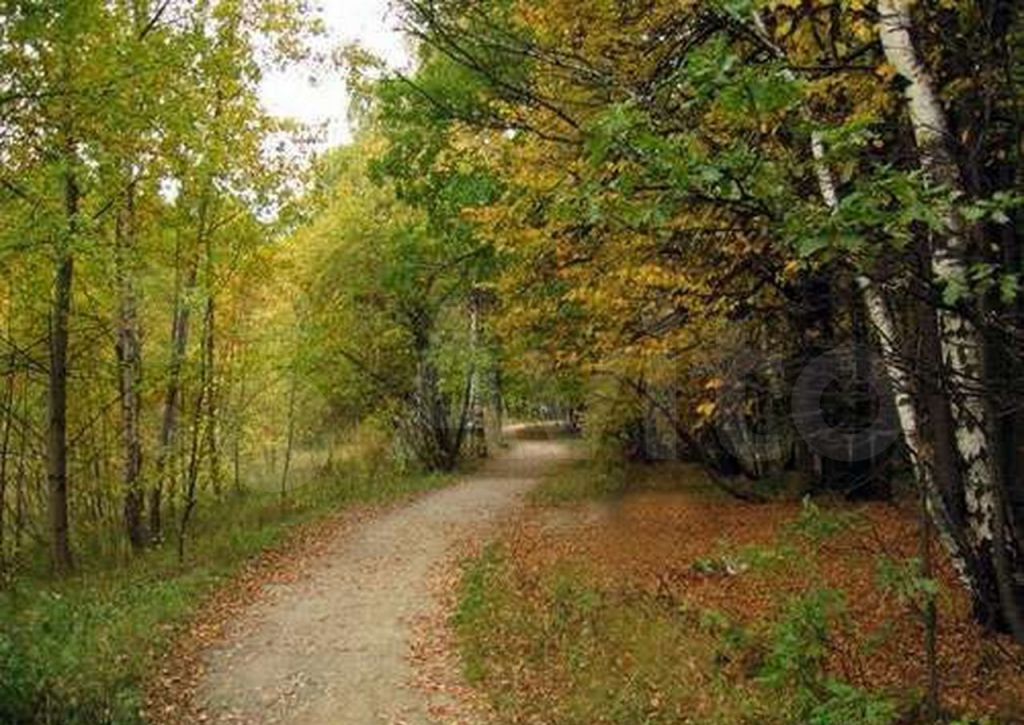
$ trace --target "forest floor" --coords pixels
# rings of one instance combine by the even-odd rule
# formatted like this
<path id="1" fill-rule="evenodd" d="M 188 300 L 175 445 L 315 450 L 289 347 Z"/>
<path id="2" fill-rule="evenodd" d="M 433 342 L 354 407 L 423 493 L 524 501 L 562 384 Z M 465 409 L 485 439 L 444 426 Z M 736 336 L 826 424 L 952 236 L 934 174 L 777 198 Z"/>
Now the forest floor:
<path id="1" fill-rule="evenodd" d="M 583 443 L 549 437 L 544 429 L 525 429 L 502 452 L 451 486 L 387 508 L 346 514 L 307 532 L 278 557 L 257 566 L 203 608 L 190 633 L 170 653 L 146 714 L 151 722 L 402 724 L 425 723 L 862 723 L 915 723 L 926 680 L 918 555 L 919 536 L 913 499 L 858 504 L 826 499 L 748 505 L 715 490 L 697 467 L 681 464 L 611 466 L 587 458 Z M 1024 651 L 976 626 L 948 561 L 936 550 L 941 704 L 948 722 L 1024 723 Z"/>
<path id="2" fill-rule="evenodd" d="M 195 721 L 234 723 L 424 723 L 458 707 L 448 688 L 458 688 L 457 668 L 444 661 L 445 646 L 429 641 L 434 622 L 445 619 L 441 598 L 459 552 L 481 538 L 495 523 L 520 509 L 524 495 L 543 475 L 575 454 L 568 442 L 541 438 L 512 441 L 510 447 L 452 486 L 425 495 L 408 504 L 314 533 L 298 558 L 287 558 L 288 576 L 272 564 L 237 584 L 246 594 L 225 593 L 232 603 L 212 602 L 174 652 L 150 700 L 149 720 L 166 722 Z M 425 667 L 440 665 L 442 673 L 425 674 Z"/>
<path id="3" fill-rule="evenodd" d="M 605 466 L 585 458 L 559 470 L 530 492 L 530 504 L 463 567 L 452 624 L 464 675 L 499 723 L 685 723 L 841 723 L 845 725 L 886 725 L 924 722 L 919 712 L 927 679 L 921 606 L 925 592 L 935 591 L 939 611 L 937 652 L 942 721 L 962 724 L 1024 723 L 1024 651 L 1005 636 L 986 635 L 972 619 L 968 600 L 936 541 L 934 580 L 920 578 L 918 516 L 914 498 L 903 493 L 890 502 L 850 502 L 823 496 L 812 502 L 785 500 L 757 504 L 739 501 L 715 488 L 697 465 L 676 463 Z"/>

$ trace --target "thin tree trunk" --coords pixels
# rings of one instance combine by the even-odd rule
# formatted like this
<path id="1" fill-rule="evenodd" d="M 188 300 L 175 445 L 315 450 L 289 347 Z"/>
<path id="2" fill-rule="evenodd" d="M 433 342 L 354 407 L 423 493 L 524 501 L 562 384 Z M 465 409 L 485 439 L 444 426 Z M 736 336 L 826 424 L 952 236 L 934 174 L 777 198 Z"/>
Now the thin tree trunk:
<path id="1" fill-rule="evenodd" d="M 1008 536 L 1004 492 L 998 469 L 995 429 L 989 403 L 976 389 L 985 380 L 984 339 L 972 320 L 956 308 L 941 307 L 938 316 L 943 361 L 950 374 L 951 402 L 957 445 L 965 470 L 964 485 L 968 516 L 968 531 L 976 548 L 990 557 L 997 585 L 1000 608 L 1006 624 L 1017 641 L 1024 642 L 1024 627 L 1014 586 L 1010 557 L 1019 553 L 1015 544 Z M 948 122 L 929 73 L 920 61 L 910 36 L 913 23 L 908 0 L 878 0 L 880 36 L 886 59 L 906 82 L 905 95 L 922 168 L 928 180 L 962 198 L 965 191 L 957 164 L 951 151 Z M 965 222 L 955 199 L 944 216 L 945 233 L 937 237 L 932 256 L 932 271 L 940 283 L 966 285 L 968 278 L 967 260 L 968 236 Z"/>
<path id="2" fill-rule="evenodd" d="M 493 400 L 495 419 L 495 440 L 498 446 L 504 446 L 503 426 L 504 424 L 504 411 L 505 405 L 503 395 L 503 382 L 501 365 L 497 364 L 494 370 L 494 389 Z"/>
<path id="3" fill-rule="evenodd" d="M 281 480 L 280 493 L 282 501 L 286 498 L 287 492 L 287 484 L 292 456 L 295 430 L 295 405 L 296 401 L 297 385 L 294 372 L 293 370 L 289 393 L 288 406 L 288 424 L 284 462 Z"/>
<path id="4" fill-rule="evenodd" d="M 59 574 L 72 570 L 73 560 L 69 537 L 68 486 L 67 398 L 69 327 L 72 296 L 74 261 L 71 246 L 77 230 L 79 206 L 79 191 L 72 173 L 68 171 L 65 178 L 65 211 L 67 219 L 67 237 L 59 242 L 57 253 L 57 263 L 51 312 L 49 385 L 48 396 L 48 426 L 47 469 L 49 488 L 49 510 L 52 565 Z"/>
<path id="5" fill-rule="evenodd" d="M 20 432 L 19 439 L 16 447 L 19 452 L 18 463 L 18 468 L 15 479 L 15 509 L 14 532 L 14 544 L 13 549 L 15 555 L 21 551 L 25 528 L 27 502 L 26 501 L 26 480 L 27 476 L 26 465 L 26 453 L 28 446 L 28 424 L 23 424 L 19 426 Z"/>
<path id="6" fill-rule="evenodd" d="M 4 415 L 2 436 L 0 436 L 0 576 L 6 571 L 6 550 L 5 523 L 6 495 L 7 491 L 11 435 L 12 433 L 14 412 L 15 372 L 14 367 L 16 359 L 13 349 L 9 359 L 10 368 L 7 375 L 3 406 Z"/>
<path id="7" fill-rule="evenodd" d="M 185 499 L 178 531 L 177 548 L 179 562 L 184 560 L 186 539 L 188 526 L 197 503 L 198 474 L 199 475 L 203 413 L 205 406 L 205 397 L 209 388 L 207 361 L 208 357 L 205 348 L 202 357 L 199 386 L 192 418 L 190 447 L 186 477 Z M 208 306 L 204 322 L 203 348 L 209 339 L 206 329 L 212 322 L 209 317 L 210 309 Z"/>
<path id="8" fill-rule="evenodd" d="M 473 454 L 479 457 L 486 457 L 487 449 L 486 432 L 484 428 L 484 417 L 482 400 L 479 391 L 479 375 L 476 362 L 480 345 L 480 312 L 481 302 L 478 295 L 474 294 L 470 302 L 470 330 L 471 366 L 468 385 L 467 406 L 464 410 L 468 409 L 469 422 L 472 439 Z M 461 449 L 461 439 L 455 444 Z M 464 421 L 460 423 L 460 428 L 464 426 Z"/>
<path id="9" fill-rule="evenodd" d="M 238 401 L 234 408 L 233 455 L 233 486 L 236 493 L 241 492 L 241 446 L 243 431 L 243 412 L 246 401 L 246 379 L 244 366 L 242 367 L 239 385 Z"/>
<path id="10" fill-rule="evenodd" d="M 218 421 L 216 373 L 215 301 L 211 290 L 207 303 L 207 317 L 205 351 L 207 357 L 205 365 L 207 370 L 206 413 L 206 447 L 208 455 L 208 469 L 211 488 L 215 496 L 220 496 L 221 492 L 220 457 L 218 442 Z"/>
<path id="11" fill-rule="evenodd" d="M 129 542 L 134 550 L 140 550 L 146 543 L 146 534 L 143 522 L 144 491 L 142 483 L 141 401 L 139 388 L 141 384 L 141 340 L 137 310 L 137 298 L 134 281 L 133 259 L 136 252 L 137 233 L 134 196 L 135 190 L 133 182 L 128 189 L 124 209 L 119 213 L 115 223 L 115 268 L 120 298 L 116 349 L 119 366 L 119 381 L 122 423 L 124 523 Z"/>
<path id="12" fill-rule="evenodd" d="M 191 311 L 190 300 L 197 287 L 199 266 L 198 251 L 193 251 L 189 256 L 183 286 L 180 282 L 177 286 L 170 342 L 171 349 L 153 486 L 150 504 L 150 534 L 155 540 L 160 537 L 162 525 L 162 494 L 170 476 L 174 475 L 170 459 L 173 455 L 181 396 L 182 376 L 189 336 Z M 205 192 L 200 202 L 197 235 L 198 241 L 197 248 L 202 246 L 206 235 L 207 201 Z"/>
<path id="13" fill-rule="evenodd" d="M 207 384 L 206 397 L 206 448 L 208 456 L 208 469 L 211 488 L 215 496 L 219 497 L 221 493 L 220 463 L 218 441 L 218 421 L 216 371 L 216 281 L 214 273 L 214 261 L 212 239 L 207 233 L 204 239 L 205 263 L 205 273 L 207 292 L 205 334 L 204 347 L 206 358 L 205 364 Z"/>

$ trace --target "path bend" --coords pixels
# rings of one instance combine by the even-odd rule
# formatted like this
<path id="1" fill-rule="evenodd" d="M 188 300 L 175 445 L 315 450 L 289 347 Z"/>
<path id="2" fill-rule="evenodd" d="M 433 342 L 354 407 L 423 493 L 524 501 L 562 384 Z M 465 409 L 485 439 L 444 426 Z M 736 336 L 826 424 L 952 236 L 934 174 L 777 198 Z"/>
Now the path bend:
<path id="1" fill-rule="evenodd" d="M 436 606 L 431 588 L 431 572 L 446 561 L 458 544 L 515 512 L 522 505 L 523 497 L 543 473 L 572 456 L 572 448 L 565 440 L 553 439 L 512 439 L 510 447 L 458 482 L 338 535 L 298 582 L 278 585 L 229 627 L 224 640 L 203 656 L 204 674 L 196 696 L 209 721 L 225 723 L 289 723 L 317 725 L 373 725 L 377 723 L 428 723 L 426 696 L 410 686 L 415 674 L 408 658 L 413 635 L 412 623 Z"/>

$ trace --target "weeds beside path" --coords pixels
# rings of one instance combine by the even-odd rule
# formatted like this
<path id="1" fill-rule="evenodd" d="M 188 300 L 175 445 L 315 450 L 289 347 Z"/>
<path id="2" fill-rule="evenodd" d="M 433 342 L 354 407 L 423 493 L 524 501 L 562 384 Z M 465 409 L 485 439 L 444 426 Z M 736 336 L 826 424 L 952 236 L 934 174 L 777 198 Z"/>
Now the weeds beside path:
<path id="1" fill-rule="evenodd" d="M 1003 637 L 985 636 L 971 619 L 970 608 L 947 561 L 940 561 L 935 584 L 917 577 L 915 512 L 897 502 L 852 504 L 839 501 L 750 503 L 733 500 L 709 485 L 699 469 L 685 464 L 634 465 L 609 468 L 584 460 L 544 481 L 530 496 L 534 504 L 463 569 L 454 626 L 464 674 L 489 703 L 499 723 L 606 724 L 663 723 L 882 725 L 916 722 L 925 674 L 922 625 L 916 598 L 924 585 L 937 587 L 940 613 L 938 646 L 943 709 L 961 724 L 1024 722 L 1024 674 L 1013 662 L 1024 655 Z"/>
<path id="2" fill-rule="evenodd" d="M 199 625 L 205 639 L 212 635 L 210 613 L 223 613 L 225 604 L 239 605 L 270 571 L 293 572 L 301 553 L 333 531 L 385 506 L 446 484 L 450 478 L 380 470 L 364 471 L 355 466 L 325 473 L 290 492 L 286 500 L 253 489 L 203 501 L 185 562 L 179 562 L 173 546 L 159 546 L 126 560 L 116 556 L 96 557 L 74 576 L 61 580 L 25 573 L 0 594 L 0 722 L 23 723 L 40 722 L 126 725 L 144 721 L 144 683 L 186 624 L 201 610 Z M 149 711 L 163 713 L 165 722 L 185 723 L 174 703 L 181 684 L 175 680 L 162 689 Z M 183 676 L 180 666 L 172 676 Z"/>

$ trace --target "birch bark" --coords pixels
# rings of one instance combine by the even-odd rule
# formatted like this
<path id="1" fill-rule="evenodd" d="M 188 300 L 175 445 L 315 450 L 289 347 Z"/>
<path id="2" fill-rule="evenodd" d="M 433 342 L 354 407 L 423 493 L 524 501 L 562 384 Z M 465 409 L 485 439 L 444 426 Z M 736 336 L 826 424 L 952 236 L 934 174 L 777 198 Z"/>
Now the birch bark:
<path id="1" fill-rule="evenodd" d="M 961 311 L 952 306 L 937 309 L 943 363 L 949 374 L 956 444 L 964 469 L 964 492 L 968 518 L 968 533 L 975 548 L 988 552 L 994 569 L 1002 612 L 1015 639 L 1024 642 L 1024 630 L 1013 584 L 1005 510 L 996 456 L 994 421 L 982 388 L 984 383 L 984 338 L 975 323 Z M 929 72 L 921 62 L 912 41 L 913 21 L 908 0 L 878 0 L 880 41 L 887 61 L 906 82 L 905 97 L 922 170 L 933 185 L 948 189 L 953 200 L 944 214 L 944 233 L 937 235 L 932 254 L 932 271 L 939 283 L 963 285 L 967 278 L 968 229 L 958 205 L 966 193 L 951 147 L 948 122 Z"/>

